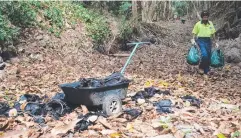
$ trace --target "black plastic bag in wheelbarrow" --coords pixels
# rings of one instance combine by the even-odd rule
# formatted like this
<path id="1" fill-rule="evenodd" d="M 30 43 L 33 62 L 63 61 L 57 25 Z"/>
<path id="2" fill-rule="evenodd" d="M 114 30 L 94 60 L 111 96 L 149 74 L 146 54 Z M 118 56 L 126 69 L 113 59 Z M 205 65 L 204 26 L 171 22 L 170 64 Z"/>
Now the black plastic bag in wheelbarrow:
<path id="1" fill-rule="evenodd" d="M 123 75 L 122 74 L 117 72 L 118 73 L 114 73 L 104 79 L 104 82 L 105 86 L 110 86 L 120 83 L 128 82 L 130 80 L 125 79 Z"/>
<path id="2" fill-rule="evenodd" d="M 127 81 L 121 73 L 114 73 L 110 75 L 103 79 L 87 78 L 83 78 L 79 79 L 80 82 L 80 86 L 78 87 L 95 87 L 110 86 L 120 83 L 123 83 Z"/>

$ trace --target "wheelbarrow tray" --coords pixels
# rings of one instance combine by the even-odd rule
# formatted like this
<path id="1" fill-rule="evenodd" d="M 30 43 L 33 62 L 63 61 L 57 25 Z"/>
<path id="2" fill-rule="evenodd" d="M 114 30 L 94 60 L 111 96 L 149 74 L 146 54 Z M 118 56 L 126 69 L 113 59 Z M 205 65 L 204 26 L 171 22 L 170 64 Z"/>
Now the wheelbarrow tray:
<path id="1" fill-rule="evenodd" d="M 102 105 L 105 96 L 106 96 L 110 94 L 113 94 L 117 96 L 121 99 L 125 99 L 127 92 L 127 91 L 129 84 L 130 81 L 126 81 L 122 83 L 115 84 L 110 86 L 96 87 L 80 87 L 80 82 L 78 81 L 79 82 L 67 83 L 59 85 L 60 87 L 63 91 L 65 95 L 65 99 L 70 103 L 75 104 L 80 104 L 88 106 L 93 106 Z"/>

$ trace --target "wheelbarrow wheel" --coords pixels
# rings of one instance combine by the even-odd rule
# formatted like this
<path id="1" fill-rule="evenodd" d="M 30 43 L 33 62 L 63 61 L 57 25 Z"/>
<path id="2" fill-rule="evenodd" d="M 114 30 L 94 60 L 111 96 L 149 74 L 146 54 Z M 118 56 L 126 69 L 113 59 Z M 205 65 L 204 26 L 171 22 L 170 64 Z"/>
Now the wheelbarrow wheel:
<path id="1" fill-rule="evenodd" d="M 122 111 L 122 102 L 120 98 L 116 95 L 109 95 L 105 97 L 103 102 L 102 109 L 104 113 L 106 113 L 107 116 L 111 116 L 119 113 Z"/>

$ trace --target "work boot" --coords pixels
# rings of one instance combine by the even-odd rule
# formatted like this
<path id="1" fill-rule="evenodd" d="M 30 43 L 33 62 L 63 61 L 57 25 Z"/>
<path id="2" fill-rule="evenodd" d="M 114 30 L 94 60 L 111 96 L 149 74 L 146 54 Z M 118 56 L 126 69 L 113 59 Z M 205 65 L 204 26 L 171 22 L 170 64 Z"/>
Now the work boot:
<path id="1" fill-rule="evenodd" d="M 202 69 L 198 69 L 198 73 L 202 75 L 204 74 L 204 70 Z"/>

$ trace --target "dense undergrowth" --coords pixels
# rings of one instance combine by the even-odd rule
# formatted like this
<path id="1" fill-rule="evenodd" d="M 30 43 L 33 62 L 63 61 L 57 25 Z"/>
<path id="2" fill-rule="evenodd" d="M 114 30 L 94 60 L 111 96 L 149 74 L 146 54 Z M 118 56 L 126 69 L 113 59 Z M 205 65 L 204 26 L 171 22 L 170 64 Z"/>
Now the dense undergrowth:
<path id="1" fill-rule="evenodd" d="M 31 1 L 8 1 L 4 2 L 0 2 L 0 39 L 1 49 L 7 43 L 13 43 L 13 41 L 18 39 L 20 34 L 23 29 L 28 28 L 40 28 L 46 30 L 50 33 L 54 34 L 56 37 L 60 37 L 61 32 L 68 28 L 74 28 L 79 22 L 84 23 L 88 34 L 92 39 L 94 43 L 99 44 L 104 42 L 111 35 L 111 31 L 109 27 L 109 23 L 107 17 L 102 13 L 98 10 L 84 6 L 82 2 L 53 2 Z M 125 15 L 127 11 L 131 5 L 127 2 L 122 2 L 118 4 L 119 8 L 115 9 L 111 9 L 112 13 L 120 16 L 122 22 L 119 23 L 120 33 L 121 31 L 120 37 L 124 38 L 131 34 L 131 30 L 129 26 L 130 22 L 128 22 Z"/>

